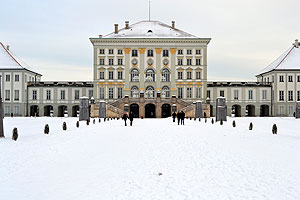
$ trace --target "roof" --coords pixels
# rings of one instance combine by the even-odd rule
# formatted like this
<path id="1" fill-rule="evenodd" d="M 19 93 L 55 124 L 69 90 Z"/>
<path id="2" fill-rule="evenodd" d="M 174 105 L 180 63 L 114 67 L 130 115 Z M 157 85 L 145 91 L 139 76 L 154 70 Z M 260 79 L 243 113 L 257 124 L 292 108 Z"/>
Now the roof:
<path id="1" fill-rule="evenodd" d="M 141 21 L 134 24 L 130 25 L 128 29 L 124 28 L 119 30 L 118 33 L 114 33 L 114 32 L 107 35 L 103 36 L 103 38 L 197 38 L 196 36 L 192 35 L 181 30 L 176 28 L 173 29 L 172 26 L 170 26 L 161 22 L 157 21 Z"/>
<path id="2" fill-rule="evenodd" d="M 25 70 L 41 75 L 40 73 L 36 72 L 36 70 L 31 67 L 24 62 L 16 56 L 7 48 L 0 42 L 0 71 L 1 69 L 10 70 Z"/>
<path id="3" fill-rule="evenodd" d="M 278 71 L 283 70 L 300 70 L 300 49 L 299 44 L 298 42 L 296 39 L 296 41 L 298 44 L 298 45 L 294 44 L 293 45 L 293 46 L 288 49 L 274 61 L 268 66 L 261 71 L 257 76 L 260 75 L 264 74 L 271 71 L 278 70 Z"/>

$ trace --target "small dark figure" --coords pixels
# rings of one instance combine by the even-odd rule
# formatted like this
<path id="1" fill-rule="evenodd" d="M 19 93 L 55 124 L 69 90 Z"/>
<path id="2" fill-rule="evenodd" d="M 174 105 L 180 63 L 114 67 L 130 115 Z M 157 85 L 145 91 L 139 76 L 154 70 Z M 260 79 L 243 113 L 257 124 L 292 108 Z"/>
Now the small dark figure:
<path id="1" fill-rule="evenodd" d="M 119 117 L 117 117 L 117 120 L 119 120 Z"/>
<path id="2" fill-rule="evenodd" d="M 101 118 L 99 118 L 99 124 L 101 122 Z"/>
<path id="3" fill-rule="evenodd" d="M 93 120 L 93 124 L 95 124 L 96 120 L 94 118 Z"/>
<path id="4" fill-rule="evenodd" d="M 104 123 L 106 120 L 106 118 L 104 118 Z"/>
<path id="5" fill-rule="evenodd" d="M 214 124 L 214 119 L 212 117 L 211 123 Z"/>
<path id="6" fill-rule="evenodd" d="M 223 120 L 221 120 L 220 123 L 220 125 L 223 125 Z"/>
<path id="7" fill-rule="evenodd" d="M 12 132 L 13 132 L 12 136 L 12 140 L 17 141 L 18 136 L 18 132 L 17 128 L 14 128 Z"/>
<path id="8" fill-rule="evenodd" d="M 207 118 L 205 118 L 205 123 L 207 123 Z"/>
<path id="9" fill-rule="evenodd" d="M 277 125 L 275 124 L 273 124 L 272 131 L 273 134 L 277 134 Z"/>
<path id="10" fill-rule="evenodd" d="M 132 112 L 129 114 L 130 126 L 132 126 L 134 116 Z"/>
<path id="11" fill-rule="evenodd" d="M 181 125 L 184 125 L 185 114 L 182 110 L 181 113 Z"/>
<path id="12" fill-rule="evenodd" d="M 192 117 L 190 117 L 190 120 L 192 120 Z"/>
<path id="13" fill-rule="evenodd" d="M 296 117 L 296 113 L 294 111 L 293 116 L 294 117 Z"/>
<path id="14" fill-rule="evenodd" d="M 44 134 L 49 134 L 49 126 L 50 125 L 46 124 L 44 130 Z"/>
<path id="15" fill-rule="evenodd" d="M 207 116 L 205 111 L 204 114 L 204 118 L 208 117 Z"/>
<path id="16" fill-rule="evenodd" d="M 199 121 L 200 123 L 201 119 L 199 116 Z"/>
<path id="17" fill-rule="evenodd" d="M 90 122 L 89 118 L 86 122 L 86 123 L 88 126 Z"/>
<path id="18" fill-rule="evenodd" d="M 107 118 L 107 121 L 109 121 L 109 118 Z"/>
<path id="19" fill-rule="evenodd" d="M 196 118 L 194 116 L 194 121 L 196 121 Z"/>
<path id="20" fill-rule="evenodd" d="M 158 176 L 162 176 L 163 175 L 160 171 L 158 174 Z"/>
<path id="21" fill-rule="evenodd" d="M 234 127 L 236 127 L 236 124 L 234 119 L 232 125 Z"/>
<path id="22" fill-rule="evenodd" d="M 251 121 L 249 127 L 249 130 L 252 130 L 253 129 L 253 125 Z"/>
<path id="23" fill-rule="evenodd" d="M 177 118 L 178 126 L 180 124 L 181 118 L 181 113 L 179 112 L 177 112 Z"/>
<path id="24" fill-rule="evenodd" d="M 13 115 L 15 114 L 11 113 L 11 117 L 15 116 Z"/>
<path id="25" fill-rule="evenodd" d="M 128 118 L 127 112 L 126 114 L 125 112 L 122 118 L 125 122 L 125 126 L 127 126 L 127 122 L 126 122 Z"/>
<path id="26" fill-rule="evenodd" d="M 66 122 L 63 122 L 63 130 L 67 130 L 67 127 Z"/>
<path id="27" fill-rule="evenodd" d="M 173 121 L 174 123 L 177 115 L 174 111 L 172 115 Z"/>
<path id="28" fill-rule="evenodd" d="M 76 127 L 79 128 L 79 121 L 76 122 Z"/>

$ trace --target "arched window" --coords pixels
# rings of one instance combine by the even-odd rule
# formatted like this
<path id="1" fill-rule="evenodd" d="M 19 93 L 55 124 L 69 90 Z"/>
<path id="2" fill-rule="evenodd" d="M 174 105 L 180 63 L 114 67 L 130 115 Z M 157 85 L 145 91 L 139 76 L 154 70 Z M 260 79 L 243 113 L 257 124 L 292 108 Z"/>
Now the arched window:
<path id="1" fill-rule="evenodd" d="M 148 98 L 154 98 L 155 96 L 155 90 L 152 86 L 148 86 L 146 89 L 145 93 L 145 97 Z"/>
<path id="2" fill-rule="evenodd" d="M 139 73 L 137 69 L 133 69 L 132 71 L 131 69 L 131 82 L 138 82 L 139 80 Z"/>
<path id="3" fill-rule="evenodd" d="M 139 90 L 137 86 L 133 86 L 131 89 L 131 97 L 134 98 L 139 98 Z"/>
<path id="4" fill-rule="evenodd" d="M 163 69 L 162 72 L 162 82 L 169 82 L 170 80 L 170 73 L 168 69 Z"/>
<path id="5" fill-rule="evenodd" d="M 146 72 L 146 82 L 154 82 L 155 80 L 155 73 L 153 69 L 148 69 Z"/>
<path id="6" fill-rule="evenodd" d="M 170 98 L 170 91 L 168 86 L 164 86 L 162 89 L 162 97 L 168 98 L 169 96 Z"/>

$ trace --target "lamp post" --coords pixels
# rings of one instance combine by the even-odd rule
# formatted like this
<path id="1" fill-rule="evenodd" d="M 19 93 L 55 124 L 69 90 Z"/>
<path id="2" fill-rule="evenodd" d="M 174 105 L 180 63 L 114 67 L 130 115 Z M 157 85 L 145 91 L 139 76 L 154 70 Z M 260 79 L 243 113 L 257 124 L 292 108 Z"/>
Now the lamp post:
<path id="1" fill-rule="evenodd" d="M 4 137 L 3 122 L 3 107 L 2 98 L 1 91 L 2 93 L 1 89 L 2 85 L 1 87 L 1 80 L 2 76 L 0 74 L 0 138 L 4 138 L 5 136 Z"/>

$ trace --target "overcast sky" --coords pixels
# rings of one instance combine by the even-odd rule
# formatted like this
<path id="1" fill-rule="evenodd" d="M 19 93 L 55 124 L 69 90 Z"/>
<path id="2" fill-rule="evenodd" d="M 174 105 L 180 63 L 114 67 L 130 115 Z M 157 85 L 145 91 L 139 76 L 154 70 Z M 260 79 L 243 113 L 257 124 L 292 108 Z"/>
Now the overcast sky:
<path id="1" fill-rule="evenodd" d="M 129 20 L 131 24 L 148 18 L 148 0 L 116 0 L 112 1 L 90 0 L 0 0 L 0 42 L 11 45 L 11 50 L 19 57 L 38 71 L 43 74 L 42 80 L 92 80 L 93 52 L 89 38 L 107 34 L 113 31 L 115 22 L 122 28 L 125 20 Z M 208 47 L 208 80 L 255 80 L 255 75 L 291 46 L 295 39 L 300 37 L 300 0 L 210 0 L 206 1 L 194 0 L 175 1 L 171 0 L 151 0 L 151 19 L 160 21 L 171 25 L 172 20 L 176 20 L 176 27 L 199 37 L 208 37 L 212 39 Z"/>

